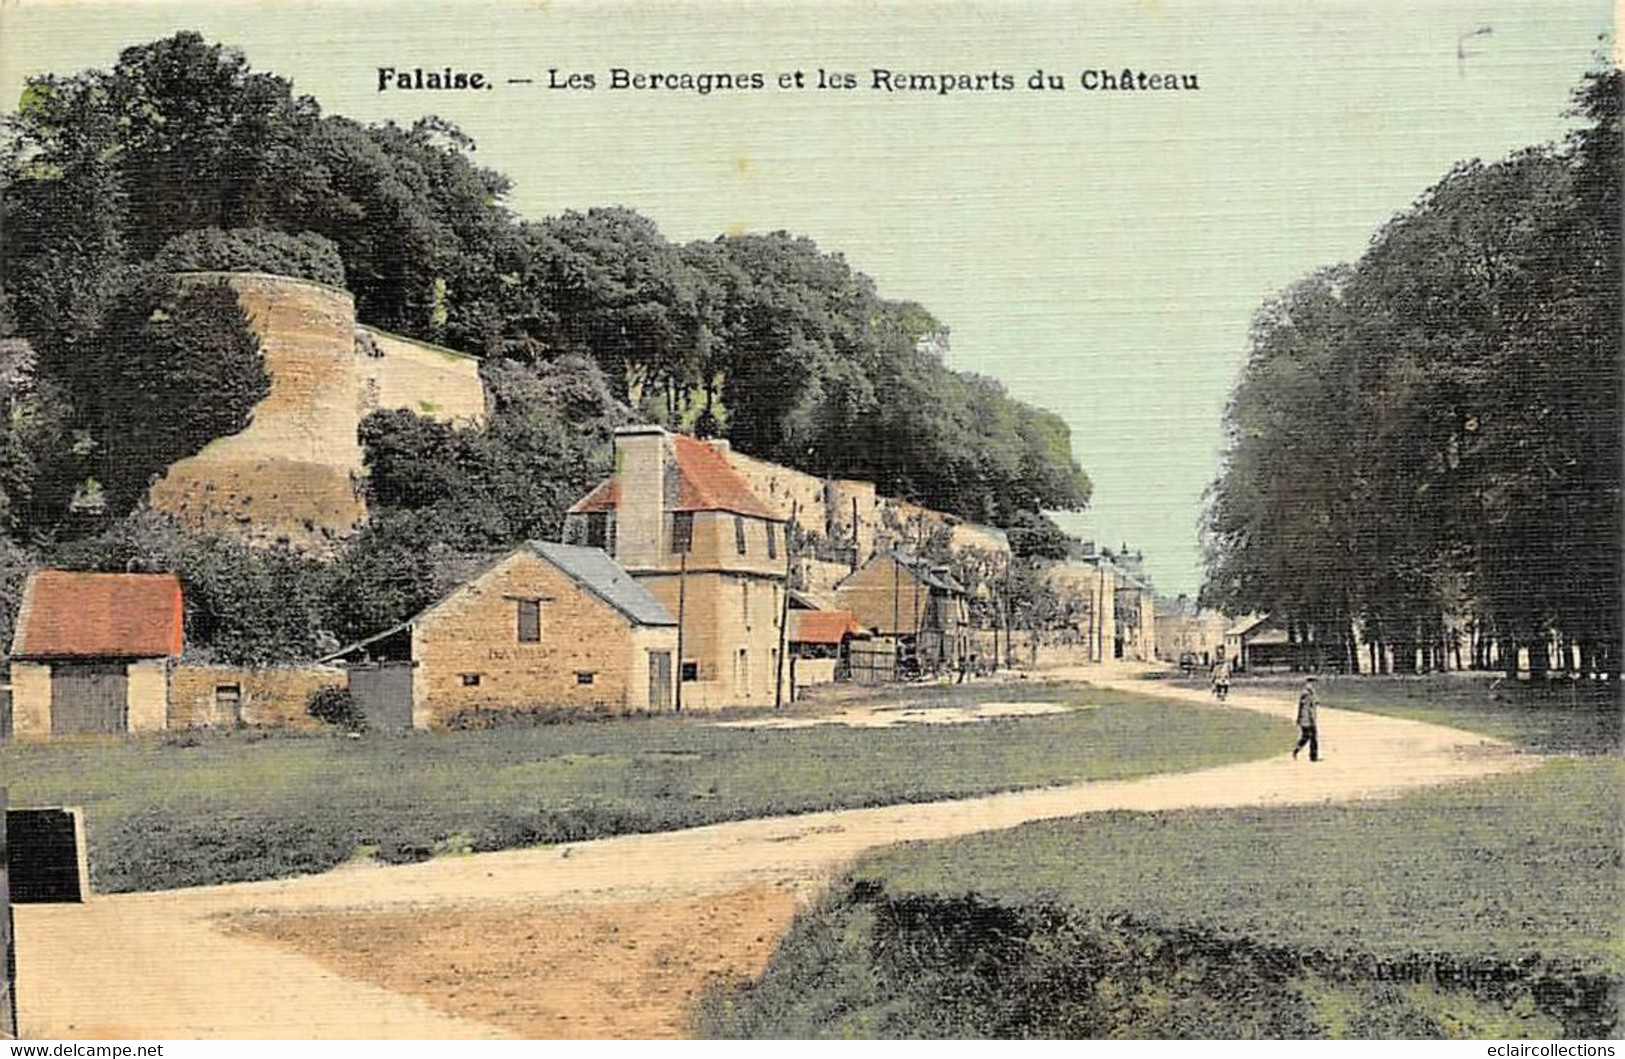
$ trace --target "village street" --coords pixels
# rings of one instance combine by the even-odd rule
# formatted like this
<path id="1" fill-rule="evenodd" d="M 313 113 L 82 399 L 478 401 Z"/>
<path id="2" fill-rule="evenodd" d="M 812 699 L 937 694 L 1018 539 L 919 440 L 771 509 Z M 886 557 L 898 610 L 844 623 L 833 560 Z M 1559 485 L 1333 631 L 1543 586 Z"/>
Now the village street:
<path id="1" fill-rule="evenodd" d="M 671 1036 L 692 993 L 671 984 L 695 938 L 664 937 L 665 950 L 627 943 L 592 946 L 583 923 L 605 938 L 664 917 L 709 935 L 713 947 L 743 936 L 750 951 L 723 968 L 740 975 L 757 972 L 789 919 L 841 866 L 867 849 L 897 841 L 944 838 L 1088 812 L 1303 804 L 1393 796 L 1416 788 L 1534 767 L 1541 759 L 1479 735 L 1412 721 L 1325 708 L 1320 719 L 1326 759 L 1316 764 L 1279 756 L 1189 773 L 1043 789 L 960 800 L 744 821 L 667 833 L 627 836 L 566 846 L 437 859 L 408 867 L 348 867 L 318 877 L 102 897 L 82 906 L 24 906 L 16 909 L 21 1029 L 27 1037 L 212 1038 L 449 1038 L 520 1035 L 517 1030 L 444 1012 L 501 1010 L 491 999 L 459 995 L 482 990 L 557 997 L 560 1014 L 551 1035 L 525 1022 L 525 1036 Z M 421 968 L 410 982 L 385 967 L 387 953 L 360 965 L 390 989 L 336 973 L 332 965 L 358 975 L 354 955 L 312 960 L 295 949 L 327 951 L 327 945 L 367 933 L 367 923 L 433 922 L 467 920 L 429 955 L 447 966 Z M 1206 700 L 1204 693 L 1096 668 L 1049 673 L 1049 677 L 1194 701 Z M 484 964 L 503 964 L 503 946 L 548 948 L 551 936 L 526 939 L 529 932 L 557 930 L 572 959 L 513 969 L 511 981 L 494 983 Z M 1290 718 L 1295 707 L 1288 695 L 1239 692 L 1229 705 Z M 264 940 L 307 918 L 315 933 L 289 945 Z M 991 697 L 1020 697 L 1015 684 L 989 684 Z M 712 895 L 731 895 L 731 905 L 702 910 Z"/>

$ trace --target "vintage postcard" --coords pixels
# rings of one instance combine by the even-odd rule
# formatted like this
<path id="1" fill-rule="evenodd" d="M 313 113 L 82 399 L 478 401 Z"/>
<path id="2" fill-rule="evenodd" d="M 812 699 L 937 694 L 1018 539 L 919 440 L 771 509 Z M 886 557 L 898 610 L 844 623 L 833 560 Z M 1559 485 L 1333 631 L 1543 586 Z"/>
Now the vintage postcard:
<path id="1" fill-rule="evenodd" d="M 1608 0 L 1051 0 L 550 2 L 0 0 L 0 806 L 0 1036 L 53 1042 L 332 1039 L 1469 1039 L 1512 1054 L 1610 1055 L 1621 1030 L 1621 79 Z"/>

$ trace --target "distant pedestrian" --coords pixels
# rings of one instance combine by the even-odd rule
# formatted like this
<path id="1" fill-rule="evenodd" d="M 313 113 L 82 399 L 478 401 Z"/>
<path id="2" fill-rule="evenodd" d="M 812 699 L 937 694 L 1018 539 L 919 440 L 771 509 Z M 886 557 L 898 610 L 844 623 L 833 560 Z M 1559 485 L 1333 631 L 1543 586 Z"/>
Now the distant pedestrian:
<path id="1" fill-rule="evenodd" d="M 1304 686 L 1298 701 L 1297 721 L 1301 734 L 1300 739 L 1291 754 L 1295 760 L 1304 746 L 1308 744 L 1311 762 L 1318 762 L 1319 758 L 1317 720 L 1318 722 L 1318 697 L 1316 676 L 1310 675 L 1305 678 Z"/>

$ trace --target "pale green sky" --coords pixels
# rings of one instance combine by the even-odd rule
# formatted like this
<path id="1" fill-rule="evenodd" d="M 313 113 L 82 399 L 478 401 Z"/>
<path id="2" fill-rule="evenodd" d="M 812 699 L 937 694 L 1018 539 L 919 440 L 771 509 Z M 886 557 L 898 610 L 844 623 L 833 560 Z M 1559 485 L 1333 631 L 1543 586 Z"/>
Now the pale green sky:
<path id="1" fill-rule="evenodd" d="M 1096 492 L 1091 512 L 1069 526 L 1108 543 L 1141 547 L 1160 590 L 1194 590 L 1200 583 L 1196 522 L 1222 446 L 1220 414 L 1244 356 L 1248 320 L 1262 298 L 1318 266 L 1357 256 L 1375 230 L 1463 157 L 1491 158 L 1564 133 L 1568 97 L 1613 21 L 1607 0 L 1352 2 L 850 3 L 346 3 L 312 0 L 166 3 L 0 0 L 0 103 L 13 108 L 25 75 L 111 65 L 119 49 L 188 27 L 244 49 L 254 66 L 287 76 L 329 110 L 361 119 L 409 121 L 430 111 L 456 121 L 478 141 L 477 159 L 514 179 L 513 208 L 529 216 L 618 202 L 649 214 L 673 240 L 781 228 L 809 235 L 875 278 L 885 296 L 920 300 L 953 328 L 952 367 L 998 376 L 1016 396 L 1063 414 Z M 733 71 L 852 70 L 866 90 L 708 95 L 607 90 L 608 67 L 655 71 Z M 913 72 L 1065 73 L 1066 92 L 889 96 L 866 89 L 874 67 Z M 540 83 L 464 94 L 375 90 L 378 66 L 461 67 Z M 1077 87 L 1081 69 L 1124 68 L 1197 73 L 1199 93 L 1088 93 Z M 596 72 L 601 88 L 578 94 L 544 89 L 548 68 Z M 1494 30 L 1471 40 L 1466 64 L 1457 63 L 1458 38 L 1483 24 Z"/>

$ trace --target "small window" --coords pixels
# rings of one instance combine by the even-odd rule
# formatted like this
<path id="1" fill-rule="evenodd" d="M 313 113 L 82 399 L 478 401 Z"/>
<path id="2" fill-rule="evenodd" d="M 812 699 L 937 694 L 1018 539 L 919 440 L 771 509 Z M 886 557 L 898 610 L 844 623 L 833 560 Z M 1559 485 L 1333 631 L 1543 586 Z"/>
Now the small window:
<path id="1" fill-rule="evenodd" d="M 675 512 L 673 516 L 671 544 L 671 554 L 685 554 L 690 552 L 692 548 L 693 532 L 693 514 L 689 512 Z"/>
<path id="2" fill-rule="evenodd" d="M 465 687 L 478 687 L 481 683 L 481 675 L 477 673 L 462 673 L 460 676 L 461 685 Z"/>
<path id="3" fill-rule="evenodd" d="M 765 524 L 767 555 L 769 559 L 777 559 L 777 536 L 775 524 L 770 522 Z"/>
<path id="4" fill-rule="evenodd" d="M 577 685 L 591 685 L 594 683 L 595 673 L 588 671 L 577 671 L 575 675 Z"/>
<path id="5" fill-rule="evenodd" d="M 750 621 L 750 606 L 749 581 L 741 581 L 740 587 L 741 593 L 741 602 L 742 620 L 747 626 Z"/>
<path id="6" fill-rule="evenodd" d="M 586 546 L 607 550 L 608 540 L 608 512 L 591 512 L 587 514 L 586 529 Z"/>
<path id="7" fill-rule="evenodd" d="M 681 682 L 696 682 L 699 678 L 698 674 L 699 670 L 698 663 L 694 661 L 684 661 L 681 666 Z"/>
<path id="8" fill-rule="evenodd" d="M 747 554 L 746 522 L 742 516 L 734 516 L 734 524 L 737 553 L 742 556 Z"/>
<path id="9" fill-rule="evenodd" d="M 517 640 L 521 643 L 539 643 L 541 639 L 541 627 L 540 604 L 539 600 L 517 600 Z"/>

